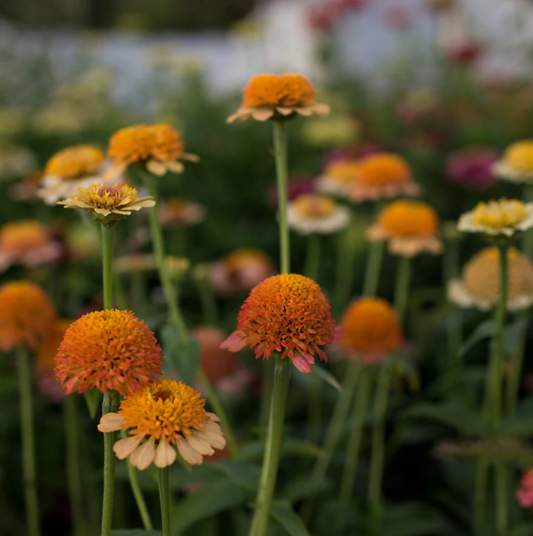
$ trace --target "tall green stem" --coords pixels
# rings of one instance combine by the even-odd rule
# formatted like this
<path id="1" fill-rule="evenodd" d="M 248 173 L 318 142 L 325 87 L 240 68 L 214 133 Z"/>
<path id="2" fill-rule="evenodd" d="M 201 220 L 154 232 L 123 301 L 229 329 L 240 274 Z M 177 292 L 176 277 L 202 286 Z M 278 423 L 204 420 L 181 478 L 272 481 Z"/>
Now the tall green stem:
<path id="1" fill-rule="evenodd" d="M 408 301 L 411 273 L 411 258 L 406 256 L 401 256 L 398 261 L 397 278 L 396 278 L 394 302 L 396 311 L 402 321 L 404 319 L 405 313 Z"/>
<path id="2" fill-rule="evenodd" d="M 526 256 L 527 256 L 531 259 L 533 256 L 533 229 L 529 229 L 524 232 L 522 239 L 522 248 Z M 525 202 L 529 203 L 533 202 L 533 184 L 526 184 L 524 187 L 524 192 L 523 194 Z"/>
<path id="3" fill-rule="evenodd" d="M 288 189 L 288 172 L 287 149 L 287 127 L 285 122 L 279 121 L 273 121 L 273 131 L 274 153 L 276 171 L 278 198 L 279 223 L 280 259 L 280 272 L 283 274 L 290 273 L 290 238 L 287 221 Z"/>
<path id="4" fill-rule="evenodd" d="M 274 377 L 269 420 L 269 424 L 259 488 L 255 506 L 254 515 L 249 536 L 267 536 L 270 512 L 276 481 L 283 434 L 283 427 L 290 370 L 290 359 L 281 360 L 277 355 L 274 370 Z"/>
<path id="5" fill-rule="evenodd" d="M 75 394 L 70 395 L 66 395 L 63 401 L 63 409 L 67 474 L 70 504 L 73 520 L 73 532 L 75 536 L 80 536 L 87 533 L 85 516 L 83 512 L 82 491 L 80 464 L 79 429 L 79 418 L 77 408 L 77 399 Z"/>
<path id="6" fill-rule="evenodd" d="M 18 353 L 19 397 L 20 395 L 20 415 L 22 438 L 22 448 L 23 478 L 25 501 L 27 530 L 29 536 L 40 536 L 40 529 L 38 500 L 36 488 L 35 440 L 34 435 L 33 400 L 32 387 L 32 372 L 29 351 L 21 348 Z"/>
<path id="7" fill-rule="evenodd" d="M 363 290 L 363 296 L 368 297 L 374 297 L 377 293 L 382 263 L 385 247 L 385 241 L 380 240 L 378 241 L 371 242 L 370 249 L 367 261 Z"/>
<path id="8" fill-rule="evenodd" d="M 462 345 L 462 327 L 457 314 L 454 317 L 449 317 L 446 324 L 449 354 L 448 368 L 452 370 L 459 370 L 462 364 L 462 358 L 459 350 Z M 446 246 L 443 257 L 443 263 L 444 283 L 447 285 L 453 279 L 459 275 L 459 253 L 457 240 L 451 239 Z M 455 312 L 457 313 L 457 308 L 455 307 Z"/>
<path id="9" fill-rule="evenodd" d="M 108 310 L 113 308 L 113 228 L 101 225 L 102 256 L 103 268 L 103 285 L 104 305 L 104 309 Z"/>
<path id="10" fill-rule="evenodd" d="M 310 233 L 307 238 L 307 245 L 306 260 L 304 274 L 311 279 L 315 281 L 318 279 L 320 264 L 320 235 L 316 233 Z"/>
<path id="11" fill-rule="evenodd" d="M 169 474 L 169 468 L 168 466 L 164 468 L 158 469 L 158 479 L 161 511 L 163 536 L 171 536 L 170 509 L 170 497 Z"/>
<path id="12" fill-rule="evenodd" d="M 353 275 L 356 253 L 356 234 L 358 231 L 358 222 L 352 217 L 350 224 L 339 237 L 338 248 L 336 284 L 334 295 L 334 306 L 335 311 L 340 312 L 351 298 L 352 292 Z"/>

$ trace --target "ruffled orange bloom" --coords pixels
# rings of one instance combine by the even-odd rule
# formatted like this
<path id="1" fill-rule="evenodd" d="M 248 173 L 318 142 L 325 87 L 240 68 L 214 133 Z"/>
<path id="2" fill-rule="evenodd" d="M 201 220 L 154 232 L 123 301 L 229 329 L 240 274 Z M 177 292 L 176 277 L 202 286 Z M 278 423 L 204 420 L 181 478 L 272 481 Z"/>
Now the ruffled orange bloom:
<path id="1" fill-rule="evenodd" d="M 145 167 L 148 172 L 158 176 L 163 176 L 169 171 L 180 174 L 184 168 L 180 160 L 198 161 L 198 157 L 184 152 L 184 145 L 180 133 L 169 124 L 159 124 L 149 125 L 141 124 L 121 129 L 110 138 L 108 151 L 108 155 L 114 163 L 106 172 L 106 177 L 114 177 L 124 172 L 129 165 L 137 163 Z"/>
<path id="2" fill-rule="evenodd" d="M 401 325 L 398 315 L 390 304 L 386 300 L 379 298 L 361 298 L 350 305 L 345 312 L 341 321 L 342 337 L 338 344 L 352 357 L 361 359 L 368 364 L 384 361 L 390 353 L 399 349 L 403 341 L 403 337 Z"/>
<path id="3" fill-rule="evenodd" d="M 206 412 L 204 408 L 205 400 L 200 398 L 201 394 L 185 384 L 171 380 L 160 380 L 146 386 L 141 390 L 130 394 L 122 400 L 118 413 L 108 413 L 102 417 L 98 426 L 99 431 L 106 433 L 130 429 L 129 433 L 130 437 L 117 441 L 114 446 L 115 453 L 119 459 L 129 458 L 132 465 L 140 470 L 144 470 L 153 462 L 161 468 L 171 465 L 176 459 L 175 445 L 183 459 L 192 465 L 201 464 L 204 456 L 215 454 L 214 448 L 223 449 L 226 444 L 221 428 L 217 423 L 220 419 L 212 413 Z"/>
<path id="4" fill-rule="evenodd" d="M 59 258 L 62 252 L 61 247 L 53 238 L 47 228 L 42 224 L 35 220 L 18 220 L 3 225 L 0 229 L 0 270 L 6 270 L 10 265 L 20 264 L 26 266 L 34 266 L 51 263 Z"/>
<path id="5" fill-rule="evenodd" d="M 240 108 L 226 120 L 229 124 L 237 119 L 245 120 L 251 118 L 262 121 L 278 117 L 289 117 L 295 114 L 306 116 L 317 115 L 327 115 L 330 111 L 329 106 L 315 102 L 315 90 L 307 78 L 299 74 L 283 74 L 279 75 L 269 74 L 262 74 L 252 78 L 248 83 L 243 92 L 243 100 Z"/>
<path id="6" fill-rule="evenodd" d="M 355 177 L 350 196 L 353 201 L 358 203 L 367 200 L 374 200 L 390 198 L 402 195 L 415 196 L 420 193 L 420 186 L 413 182 L 411 168 L 405 159 L 398 155 L 391 153 L 377 153 L 361 159 L 355 173 Z"/>
<path id="7" fill-rule="evenodd" d="M 390 253 L 412 257 L 424 251 L 436 254 L 441 253 L 443 248 L 441 240 L 437 237 L 438 229 L 438 216 L 432 207 L 422 202 L 401 200 L 393 202 L 385 207 L 380 213 L 378 223 L 368 230 L 367 235 L 370 241 L 387 240 L 389 245 Z"/>
<path id="8" fill-rule="evenodd" d="M 35 350 L 48 335 L 53 327 L 56 317 L 56 310 L 50 299 L 42 288 L 28 281 L 17 281 L 4 284 L 0 289 L 0 349 L 4 351 L 25 347 Z"/>
<path id="9" fill-rule="evenodd" d="M 282 359 L 290 358 L 295 367 L 302 372 L 310 372 L 315 353 L 323 360 L 328 359 L 321 347 L 330 344 L 335 336 L 335 323 L 331 315 L 329 303 L 318 285 L 310 279 L 296 274 L 284 274 L 268 278 L 254 288 L 241 308 L 238 319 L 238 329 L 220 346 L 231 351 L 238 351 L 246 346 L 255 348 L 256 358 L 268 359 L 274 351 L 280 354 Z"/>
<path id="10" fill-rule="evenodd" d="M 86 314 L 72 324 L 66 332 L 56 355 L 56 374 L 68 394 L 77 391 L 81 393 L 89 389 L 97 388 L 103 392 L 112 389 L 124 395 L 141 388 L 153 381 L 157 375 L 161 375 L 162 359 L 161 350 L 153 334 L 144 323 L 130 311 L 108 310 Z"/>

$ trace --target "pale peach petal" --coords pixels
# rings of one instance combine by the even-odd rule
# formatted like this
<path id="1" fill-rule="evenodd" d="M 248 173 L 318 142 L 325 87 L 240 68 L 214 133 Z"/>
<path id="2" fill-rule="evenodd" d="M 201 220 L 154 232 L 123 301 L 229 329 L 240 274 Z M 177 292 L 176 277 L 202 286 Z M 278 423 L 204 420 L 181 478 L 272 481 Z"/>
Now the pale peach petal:
<path id="1" fill-rule="evenodd" d="M 295 112 L 293 107 L 283 107 L 279 106 L 275 109 L 282 115 L 287 116 Z"/>
<path id="2" fill-rule="evenodd" d="M 251 115 L 252 109 L 248 108 L 244 108 L 240 107 L 235 113 L 231 115 L 226 119 L 226 123 L 231 123 L 238 119 L 244 120 L 248 119 Z"/>
<path id="3" fill-rule="evenodd" d="M 192 448 L 185 439 L 181 438 L 177 440 L 177 447 L 180 454 L 185 461 L 192 465 L 198 465 L 202 463 L 203 459 L 202 455 Z"/>
<path id="4" fill-rule="evenodd" d="M 216 415 L 215 414 L 210 412 L 206 412 L 206 415 L 212 420 L 210 421 L 216 422 L 220 422 L 220 418 Z"/>
<path id="5" fill-rule="evenodd" d="M 193 436 L 205 441 L 209 443 L 213 447 L 219 449 L 223 449 L 226 445 L 226 441 L 224 437 L 220 434 L 206 431 L 193 431 L 192 434 Z"/>
<path id="6" fill-rule="evenodd" d="M 154 444 L 155 442 L 154 438 L 151 438 L 136 449 L 130 456 L 130 461 L 133 466 L 140 470 L 144 470 L 154 461 L 155 455 L 155 448 Z"/>
<path id="7" fill-rule="evenodd" d="M 295 107 L 294 111 L 300 115 L 308 117 L 313 115 L 313 111 L 307 107 Z"/>
<path id="8" fill-rule="evenodd" d="M 111 211 L 107 209 L 103 209 L 99 208 L 91 207 L 93 211 L 104 216 L 111 214 Z"/>
<path id="9" fill-rule="evenodd" d="M 257 109 L 252 109 L 251 114 L 252 118 L 258 121 L 265 121 L 271 118 L 274 114 L 274 110 L 270 108 L 255 108 Z"/>
<path id="10" fill-rule="evenodd" d="M 116 413 L 107 413 L 101 417 L 100 422 L 97 427 L 100 432 L 107 433 L 116 431 L 122 428 L 123 422 L 123 417 Z"/>
<path id="11" fill-rule="evenodd" d="M 184 153 L 181 155 L 181 159 L 196 163 L 200 161 L 200 157 L 198 155 L 190 153 Z"/>
<path id="12" fill-rule="evenodd" d="M 202 430 L 203 431 L 217 433 L 221 433 L 221 427 L 216 423 L 212 421 L 211 421 L 207 424 L 206 424 Z"/>
<path id="13" fill-rule="evenodd" d="M 176 450 L 165 441 L 161 440 L 156 450 L 154 462 L 157 467 L 162 468 L 166 467 L 174 463 L 176 456 Z"/>
<path id="14" fill-rule="evenodd" d="M 166 164 L 167 168 L 174 173 L 181 173 L 184 171 L 184 167 L 182 163 L 177 161 L 167 161 Z"/>
<path id="15" fill-rule="evenodd" d="M 140 444 L 141 438 L 135 436 L 121 439 L 114 444 L 113 449 L 118 459 L 123 460 L 135 451 Z"/>
<path id="16" fill-rule="evenodd" d="M 199 453 L 203 455 L 210 455 L 214 454 L 214 451 L 208 442 L 202 439 L 197 438 L 192 435 L 186 435 L 186 439 L 190 446 Z"/>
<path id="17" fill-rule="evenodd" d="M 315 102 L 305 107 L 311 110 L 314 114 L 321 115 L 326 115 L 330 114 L 331 110 L 330 106 L 326 104 Z"/>
<path id="18" fill-rule="evenodd" d="M 156 160 L 151 159 L 146 162 L 146 167 L 149 172 L 157 176 L 162 176 L 166 174 L 167 170 L 167 166 L 161 162 Z"/>
<path id="19" fill-rule="evenodd" d="M 105 182 L 108 182 L 114 179 L 123 174 L 127 167 L 127 165 L 122 163 L 115 163 L 104 171 L 103 176 Z"/>

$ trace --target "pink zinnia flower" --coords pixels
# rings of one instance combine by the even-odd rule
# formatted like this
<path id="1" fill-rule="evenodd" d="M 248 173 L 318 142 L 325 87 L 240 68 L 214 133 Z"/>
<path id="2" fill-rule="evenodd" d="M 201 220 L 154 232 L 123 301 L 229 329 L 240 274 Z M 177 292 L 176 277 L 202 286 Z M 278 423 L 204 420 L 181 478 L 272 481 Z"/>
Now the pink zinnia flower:
<path id="1" fill-rule="evenodd" d="M 493 164 L 498 160 L 498 153 L 489 147 L 477 146 L 471 146 L 458 151 L 451 155 L 446 162 L 446 173 L 449 179 L 469 189 L 476 191 L 481 191 L 487 189 L 495 183 L 492 171 Z"/>
<path id="2" fill-rule="evenodd" d="M 521 483 L 521 487 L 517 490 L 516 495 L 518 501 L 523 508 L 529 508 L 533 507 L 533 469 L 524 472 L 522 476 Z"/>

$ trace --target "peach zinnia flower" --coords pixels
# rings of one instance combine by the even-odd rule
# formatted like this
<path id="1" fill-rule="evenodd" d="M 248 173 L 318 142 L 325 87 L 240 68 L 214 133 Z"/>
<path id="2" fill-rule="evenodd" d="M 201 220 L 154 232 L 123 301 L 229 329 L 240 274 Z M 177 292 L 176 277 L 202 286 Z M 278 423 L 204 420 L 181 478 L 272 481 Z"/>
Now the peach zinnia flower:
<path id="1" fill-rule="evenodd" d="M 491 247 L 483 250 L 475 255 L 464 267 L 461 279 L 451 280 L 448 285 L 448 298 L 455 304 L 465 308 L 476 307 L 481 310 L 490 310 L 498 304 L 500 295 L 500 275 L 499 252 L 497 248 Z M 507 308 L 512 311 L 526 309 L 533 304 L 533 265 L 530 259 L 514 248 L 509 248 L 507 253 L 508 259 L 508 297 Z"/>
<path id="2" fill-rule="evenodd" d="M 228 117 L 227 122 L 230 123 L 238 119 L 244 120 L 252 118 L 258 121 L 264 121 L 283 117 L 287 118 L 296 114 L 305 116 L 318 115 L 328 115 L 331 107 L 315 102 L 315 91 L 309 80 L 301 74 L 262 74 L 252 78 L 244 89 L 242 103 L 237 112 Z"/>
<path id="3" fill-rule="evenodd" d="M 392 198 L 402 195 L 411 196 L 417 196 L 420 192 L 420 186 L 413 182 L 411 168 L 405 159 L 398 155 L 391 153 L 378 153 L 361 159 L 356 170 L 355 177 L 350 196 L 352 200 L 357 203 L 367 200 L 374 200 Z"/>
<path id="4" fill-rule="evenodd" d="M 114 163 L 106 172 L 107 177 L 112 178 L 124 172 L 129 165 L 134 164 L 142 165 L 147 171 L 154 175 L 163 176 L 169 171 L 180 174 L 184 168 L 180 160 L 199 161 L 198 157 L 184 152 L 184 145 L 180 133 L 169 124 L 158 124 L 150 125 L 140 124 L 121 129 L 110 138 L 108 151 L 108 155 Z"/>
<path id="5" fill-rule="evenodd" d="M 523 473 L 521 480 L 521 487 L 517 490 L 516 495 L 518 501 L 523 508 L 529 508 L 533 507 L 533 469 L 529 469 Z"/>
<path id="6" fill-rule="evenodd" d="M 399 349 L 403 341 L 403 335 L 400 320 L 395 310 L 386 300 L 379 298 L 361 298 L 350 305 L 345 312 L 340 323 L 342 330 L 342 337 L 339 342 L 339 346 L 349 354 L 350 358 L 361 359 L 367 364 L 383 362 L 390 353 Z"/>
<path id="7" fill-rule="evenodd" d="M 35 350 L 48 335 L 53 326 L 56 319 L 56 310 L 50 299 L 42 288 L 28 281 L 17 281 L 4 284 L 0 288 L 0 349 L 4 351 L 25 347 Z"/>
<path id="8" fill-rule="evenodd" d="M 324 361 L 328 359 L 321 347 L 332 342 L 336 334 L 335 323 L 331 315 L 329 303 L 318 285 L 313 280 L 297 274 L 284 274 L 268 278 L 253 289 L 241 308 L 238 319 L 238 329 L 220 346 L 231 351 L 238 351 L 246 346 L 255 348 L 256 358 L 268 359 L 275 352 L 279 353 L 282 359 L 289 358 L 297 369 L 305 373 L 310 372 L 315 353 Z"/>
<path id="9" fill-rule="evenodd" d="M 387 205 L 379 214 L 378 223 L 369 229 L 367 233 L 368 239 L 372 241 L 387 240 L 390 252 L 394 254 L 411 257 L 425 251 L 437 254 L 441 253 L 443 248 L 441 240 L 437 236 L 439 220 L 435 210 L 430 206 L 421 202 L 400 200 Z"/>
<path id="10" fill-rule="evenodd" d="M 333 199 L 323 195 L 310 193 L 299 196 L 289 203 L 287 210 L 287 214 L 288 226 L 301 234 L 305 235 L 314 233 L 321 234 L 329 234 L 337 232 L 347 227 L 350 220 L 350 213 L 348 208 L 340 205 Z"/>
<path id="11" fill-rule="evenodd" d="M 204 221 L 206 211 L 204 206 L 198 203 L 192 202 L 186 199 L 178 198 L 166 198 L 160 207 L 160 219 L 163 226 L 170 229 L 194 225 Z"/>
<path id="12" fill-rule="evenodd" d="M 338 197 L 345 198 L 349 197 L 352 190 L 358 166 L 358 161 L 353 159 L 335 160 L 327 164 L 321 176 L 316 179 L 316 189 L 320 192 Z"/>
<path id="13" fill-rule="evenodd" d="M 56 375 L 66 389 L 67 394 L 77 391 L 81 393 L 89 389 L 97 388 L 103 392 L 112 389 L 124 395 L 141 388 L 162 374 L 162 357 L 161 350 L 153 334 L 143 321 L 139 320 L 131 311 L 107 310 L 86 314 L 72 324 L 67 330 L 55 358 L 56 364 Z"/>
<path id="14" fill-rule="evenodd" d="M 88 187 L 95 182 L 104 182 L 103 175 L 105 165 L 104 154 L 100 149 L 91 145 L 81 145 L 64 149 L 55 154 L 48 160 L 41 183 L 41 188 L 38 193 L 45 203 L 51 205 L 76 193 L 79 187 Z"/>
<path id="15" fill-rule="evenodd" d="M 120 460 L 129 456 L 131 464 L 139 470 L 145 470 L 153 461 L 158 468 L 166 467 L 174 463 L 176 456 L 175 445 L 183 459 L 192 465 L 201 464 L 204 456 L 215 454 L 214 448 L 223 449 L 226 444 L 221 428 L 217 423 L 220 419 L 212 413 L 206 412 L 204 408 L 205 401 L 197 391 L 183 383 L 165 379 L 146 385 L 142 390 L 131 393 L 122 400 L 118 413 L 108 413 L 102 417 L 98 426 L 99 431 L 106 433 L 130 429 L 129 433 L 130 437 L 117 441 L 114 446 L 115 453 Z"/>
<path id="16" fill-rule="evenodd" d="M 42 224 L 36 220 L 18 220 L 3 225 L 0 229 L 0 270 L 4 270 L 13 265 L 20 264 L 28 267 L 41 265 L 50 263 L 58 259 L 62 253 L 62 249 L 59 243 L 55 241 L 47 228 Z"/>

